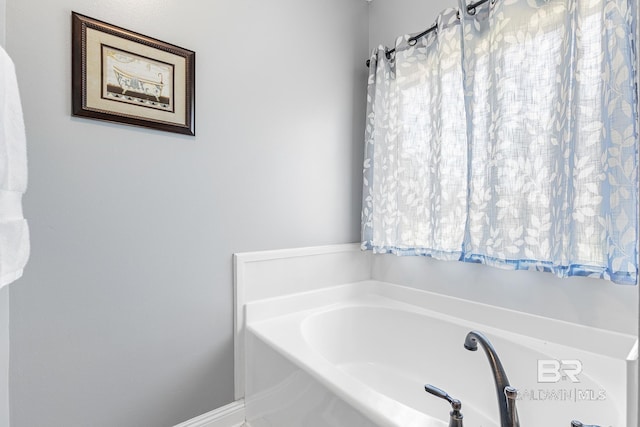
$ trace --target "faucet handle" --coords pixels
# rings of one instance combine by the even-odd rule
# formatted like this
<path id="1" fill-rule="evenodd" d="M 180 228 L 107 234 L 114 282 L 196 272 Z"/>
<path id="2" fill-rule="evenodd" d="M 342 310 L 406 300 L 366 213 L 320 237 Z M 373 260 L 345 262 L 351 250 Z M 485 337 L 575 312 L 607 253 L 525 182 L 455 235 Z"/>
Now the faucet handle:
<path id="1" fill-rule="evenodd" d="M 586 425 L 581 422 L 576 420 L 572 420 L 571 423 L 571 427 L 599 427 L 601 426 L 593 425 Z"/>
<path id="2" fill-rule="evenodd" d="M 424 387 L 425 391 L 435 396 L 447 400 L 451 404 L 452 410 L 450 413 L 450 418 L 449 427 L 463 427 L 463 416 L 460 410 L 462 406 L 460 400 L 456 399 L 452 397 L 446 392 L 430 384 L 426 384 Z"/>
<path id="3" fill-rule="evenodd" d="M 458 400 L 451 397 L 448 393 L 441 389 L 427 383 L 424 387 L 425 391 L 437 397 L 447 400 L 451 405 L 453 410 L 461 410 L 461 402 Z"/>

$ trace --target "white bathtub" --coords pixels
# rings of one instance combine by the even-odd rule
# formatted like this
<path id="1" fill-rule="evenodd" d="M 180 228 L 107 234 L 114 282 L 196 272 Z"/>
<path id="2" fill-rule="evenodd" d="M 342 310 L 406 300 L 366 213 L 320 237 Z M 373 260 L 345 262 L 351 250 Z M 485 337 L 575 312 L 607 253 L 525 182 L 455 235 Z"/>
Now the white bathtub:
<path id="1" fill-rule="evenodd" d="M 450 408 L 447 402 L 425 393 L 423 385 L 429 383 L 445 390 L 462 402 L 465 425 L 477 427 L 499 426 L 498 406 L 494 382 L 486 356 L 482 350 L 471 352 L 463 348 L 465 336 L 471 330 L 481 331 L 488 337 L 496 349 L 512 385 L 519 390 L 518 410 L 522 426 L 569 426 L 572 419 L 608 427 L 637 427 L 637 337 L 549 319 L 385 283 L 367 281 L 246 304 L 247 341 L 246 362 L 246 415 L 251 426 L 298 427 L 447 426 Z M 563 378 L 548 369 L 563 360 L 565 369 Z M 539 379 L 539 360 L 548 368 Z"/>

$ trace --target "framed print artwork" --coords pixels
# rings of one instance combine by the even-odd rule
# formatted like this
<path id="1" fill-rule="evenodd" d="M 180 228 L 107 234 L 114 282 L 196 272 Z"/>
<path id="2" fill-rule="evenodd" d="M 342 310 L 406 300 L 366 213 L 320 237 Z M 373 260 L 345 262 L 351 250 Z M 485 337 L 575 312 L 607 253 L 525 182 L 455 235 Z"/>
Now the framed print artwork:
<path id="1" fill-rule="evenodd" d="M 72 12 L 72 114 L 77 116 L 122 123 L 195 136 L 195 52 Z"/>

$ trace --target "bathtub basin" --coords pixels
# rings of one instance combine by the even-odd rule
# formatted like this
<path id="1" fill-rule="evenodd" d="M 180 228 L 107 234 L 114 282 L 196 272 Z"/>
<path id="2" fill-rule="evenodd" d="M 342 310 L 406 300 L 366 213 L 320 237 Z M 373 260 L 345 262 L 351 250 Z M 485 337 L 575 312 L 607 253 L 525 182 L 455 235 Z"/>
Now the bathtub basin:
<path id="1" fill-rule="evenodd" d="M 603 426 L 620 427 L 637 425 L 637 337 L 549 319 L 381 282 L 367 281 L 251 303 L 246 306 L 247 348 L 246 420 L 253 426 L 332 426 L 447 427 L 449 408 L 447 403 L 424 392 L 424 383 L 434 384 L 461 401 L 466 426 L 491 427 L 500 426 L 494 381 L 484 351 L 470 352 L 463 348 L 464 337 L 471 330 L 479 330 L 489 338 L 499 354 L 511 383 L 519 392 L 517 406 L 522 426 L 569 426 L 572 419 Z"/>

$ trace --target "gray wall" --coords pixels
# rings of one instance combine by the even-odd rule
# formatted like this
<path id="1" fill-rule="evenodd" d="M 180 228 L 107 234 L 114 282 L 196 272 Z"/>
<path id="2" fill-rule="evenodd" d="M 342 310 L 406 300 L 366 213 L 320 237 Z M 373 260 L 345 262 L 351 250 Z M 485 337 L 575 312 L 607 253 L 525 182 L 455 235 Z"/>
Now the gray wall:
<path id="1" fill-rule="evenodd" d="M 9 427 L 9 291 L 7 287 L 0 290 L 0 427 Z M 0 46 L 5 46 L 5 12 L 6 0 L 0 0 Z"/>
<path id="2" fill-rule="evenodd" d="M 5 19 L 6 11 L 6 0 L 0 0 L 0 45 L 4 46 L 5 44 L 6 23 Z"/>
<path id="3" fill-rule="evenodd" d="M 14 59 L 22 92 L 28 142 L 30 185 L 23 206 L 31 227 L 32 253 L 22 281 L 11 287 L 11 427 L 170 426 L 233 401 L 232 284 L 232 252 L 352 242 L 359 239 L 361 172 L 367 49 L 367 6 L 365 1 L 235 0 L 198 1 L 62 0 L 7 0 L 7 49 Z M 197 138 L 70 117 L 71 10 L 197 51 Z"/>
<path id="4" fill-rule="evenodd" d="M 376 279 L 407 285 L 531 313 L 631 334 L 638 334 L 639 286 L 622 286 L 603 281 L 583 278 L 559 279 L 549 274 L 524 271 L 506 271 L 480 265 L 440 262 L 425 258 L 413 257 L 378 256 L 374 258 L 373 275 Z M 457 2 L 453 0 L 443 2 L 426 2 L 422 0 L 373 0 L 370 9 L 369 34 L 370 48 L 383 44 L 392 47 L 396 37 L 405 33 L 420 32 L 432 25 L 440 11 L 448 7 L 457 7 Z"/>
<path id="5" fill-rule="evenodd" d="M 421 0 L 372 0 L 370 4 L 369 35 L 369 48 L 374 48 L 381 44 L 392 48 L 397 37 L 409 33 L 421 32 L 430 27 L 435 21 L 438 13 L 447 8 L 458 8 L 458 0 L 425 1 Z"/>
<path id="6" fill-rule="evenodd" d="M 9 288 L 6 286 L 0 290 L 0 427 L 9 427 L 9 341 Z"/>

